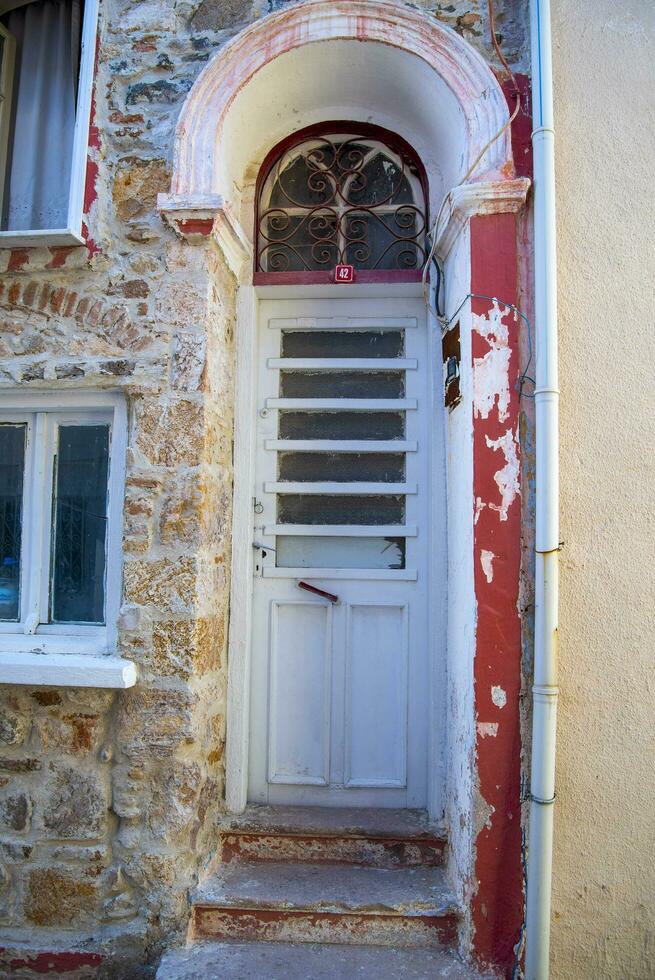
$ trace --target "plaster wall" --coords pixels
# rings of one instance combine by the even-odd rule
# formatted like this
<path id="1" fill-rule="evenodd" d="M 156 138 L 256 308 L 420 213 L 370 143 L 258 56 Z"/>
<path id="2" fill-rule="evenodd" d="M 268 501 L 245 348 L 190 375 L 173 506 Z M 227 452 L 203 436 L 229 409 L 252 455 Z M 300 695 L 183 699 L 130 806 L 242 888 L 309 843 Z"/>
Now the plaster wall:
<path id="1" fill-rule="evenodd" d="M 554 0 L 553 13 L 558 212 L 561 419 L 562 553 L 560 636 L 561 704 L 559 716 L 552 937 L 553 977 L 583 980 L 652 978 L 655 960 L 655 930 L 652 900 L 655 889 L 652 650 L 654 633 L 653 526 L 652 492 L 653 482 L 652 230 L 655 219 L 652 174 L 655 141 L 654 82 L 655 6 L 638 0 L 617 4 L 609 0 Z"/>

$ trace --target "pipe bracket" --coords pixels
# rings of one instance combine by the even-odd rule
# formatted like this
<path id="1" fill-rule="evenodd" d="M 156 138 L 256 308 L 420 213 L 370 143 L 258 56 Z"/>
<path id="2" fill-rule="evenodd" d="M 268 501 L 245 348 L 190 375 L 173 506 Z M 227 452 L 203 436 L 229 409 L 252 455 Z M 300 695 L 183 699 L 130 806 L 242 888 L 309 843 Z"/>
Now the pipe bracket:
<path id="1" fill-rule="evenodd" d="M 553 805 L 556 800 L 556 795 L 554 795 L 548 799 L 543 799 L 531 793 L 530 792 L 529 797 L 530 801 L 540 805 Z"/>

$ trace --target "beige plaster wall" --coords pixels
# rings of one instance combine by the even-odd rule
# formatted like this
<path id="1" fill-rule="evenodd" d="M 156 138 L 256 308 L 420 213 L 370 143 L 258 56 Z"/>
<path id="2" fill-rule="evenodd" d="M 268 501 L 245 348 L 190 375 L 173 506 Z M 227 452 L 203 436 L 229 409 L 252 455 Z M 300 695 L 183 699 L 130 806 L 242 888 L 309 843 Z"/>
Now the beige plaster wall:
<path id="1" fill-rule="evenodd" d="M 655 976 L 655 934 L 653 910 L 655 887 L 652 655 L 655 634 L 653 564 L 653 235 L 655 220 L 652 176 L 655 151 L 655 5 L 645 0 L 553 0 L 556 104 L 561 387 L 562 393 L 562 499 L 561 684 L 552 945 L 554 978 L 642 980 Z"/>

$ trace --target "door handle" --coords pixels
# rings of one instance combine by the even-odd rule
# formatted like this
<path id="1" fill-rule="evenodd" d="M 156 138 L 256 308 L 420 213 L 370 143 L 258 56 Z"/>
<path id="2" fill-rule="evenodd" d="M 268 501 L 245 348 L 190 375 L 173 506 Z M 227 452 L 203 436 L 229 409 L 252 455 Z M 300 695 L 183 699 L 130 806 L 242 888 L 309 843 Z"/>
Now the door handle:
<path id="1" fill-rule="evenodd" d="M 300 580 L 296 583 L 299 588 L 326 599 L 333 604 L 337 604 L 339 601 L 339 597 L 329 592 L 312 585 L 304 581 Z"/>

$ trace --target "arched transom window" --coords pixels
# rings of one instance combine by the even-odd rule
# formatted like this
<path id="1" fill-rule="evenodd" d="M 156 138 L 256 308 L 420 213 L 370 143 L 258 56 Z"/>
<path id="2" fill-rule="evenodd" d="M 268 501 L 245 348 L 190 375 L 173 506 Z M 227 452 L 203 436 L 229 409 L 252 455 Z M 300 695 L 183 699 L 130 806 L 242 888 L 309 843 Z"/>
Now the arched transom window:
<path id="1" fill-rule="evenodd" d="M 362 281 L 371 278 L 416 278 L 426 258 L 426 183 L 423 168 L 411 147 L 399 138 L 379 128 L 362 125 L 352 129 L 336 124 L 329 129 L 303 131 L 271 153 L 263 165 L 258 187 L 256 226 L 256 272 L 270 276 L 297 274 L 307 282 L 333 270 L 339 264 L 353 265 Z"/>

